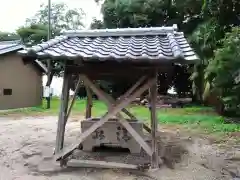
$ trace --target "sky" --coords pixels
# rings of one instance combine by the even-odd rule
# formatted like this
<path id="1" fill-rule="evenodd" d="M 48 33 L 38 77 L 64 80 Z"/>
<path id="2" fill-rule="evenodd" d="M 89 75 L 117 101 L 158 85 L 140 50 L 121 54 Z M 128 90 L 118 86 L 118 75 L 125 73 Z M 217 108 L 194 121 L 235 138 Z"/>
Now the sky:
<path id="1" fill-rule="evenodd" d="M 25 24 L 25 22 L 26 18 L 31 17 L 39 10 L 41 4 L 43 3 L 47 4 L 49 0 L 6 0 L 1 3 L 0 10 L 0 31 L 14 32 L 19 27 Z M 84 20 L 85 27 L 87 27 L 90 25 L 92 18 L 96 17 L 97 19 L 101 18 L 100 10 L 100 6 L 97 5 L 94 1 L 95 0 L 52 0 L 53 3 L 62 2 L 63 2 L 69 6 L 69 8 L 82 8 L 86 15 L 85 19 Z"/>

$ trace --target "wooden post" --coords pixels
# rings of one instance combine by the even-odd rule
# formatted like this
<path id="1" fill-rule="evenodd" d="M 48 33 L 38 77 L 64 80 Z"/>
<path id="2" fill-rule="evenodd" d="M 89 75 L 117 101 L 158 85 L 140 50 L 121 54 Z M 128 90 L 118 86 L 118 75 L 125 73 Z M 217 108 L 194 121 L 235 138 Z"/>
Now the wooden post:
<path id="1" fill-rule="evenodd" d="M 80 87 L 81 80 L 80 77 L 79 77 L 76 88 L 75 89 L 74 94 L 72 100 L 70 104 L 70 106 L 67 113 L 67 114 L 66 118 L 67 120 L 70 115 L 71 111 L 76 99 L 78 92 L 78 91 Z"/>
<path id="2" fill-rule="evenodd" d="M 64 141 L 65 127 L 67 119 L 68 102 L 69 96 L 69 82 L 71 75 L 66 72 L 66 70 L 64 70 L 63 84 L 62 88 L 61 101 L 60 109 L 58 121 L 57 134 L 56 138 L 55 153 L 61 152 L 60 151 L 63 147 Z"/>
<path id="3" fill-rule="evenodd" d="M 91 114 L 92 104 L 92 95 L 91 91 L 89 87 L 85 86 L 86 91 L 87 95 L 87 99 L 86 112 L 86 116 L 85 114 L 86 119 L 91 118 Z"/>
<path id="4" fill-rule="evenodd" d="M 156 108 L 157 90 L 157 73 L 156 71 L 155 78 L 155 83 L 151 86 L 150 91 L 150 105 L 151 119 L 151 126 L 152 144 L 152 149 L 153 153 L 151 157 L 151 168 L 154 169 L 159 168 L 158 148 L 156 137 L 158 124 L 157 119 Z"/>

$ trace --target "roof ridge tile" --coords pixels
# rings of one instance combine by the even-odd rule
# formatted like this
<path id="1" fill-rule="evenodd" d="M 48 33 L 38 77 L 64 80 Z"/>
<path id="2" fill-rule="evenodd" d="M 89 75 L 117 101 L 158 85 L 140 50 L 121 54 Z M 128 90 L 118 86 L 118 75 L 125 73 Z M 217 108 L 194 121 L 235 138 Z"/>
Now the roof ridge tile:
<path id="1" fill-rule="evenodd" d="M 168 37 L 170 47 L 173 53 L 173 55 L 175 58 L 179 58 L 183 57 L 183 54 L 181 49 L 178 43 L 175 38 L 174 34 L 172 33 L 168 33 L 167 35 L 167 39 Z"/>
<path id="2" fill-rule="evenodd" d="M 35 52 L 35 53 L 46 49 L 59 43 L 69 38 L 67 36 L 59 35 L 61 36 L 57 36 L 54 38 L 40 44 L 33 46 L 31 48 L 27 48 L 25 49 L 29 52 Z"/>
<path id="3" fill-rule="evenodd" d="M 141 35 L 139 36 L 146 35 L 166 35 L 169 33 L 173 33 L 178 30 L 177 25 L 175 24 L 172 26 L 153 27 L 149 27 L 131 28 L 123 28 L 107 29 L 103 29 L 81 30 L 69 30 L 61 33 L 69 37 L 86 37 L 86 36 L 90 37 L 94 37 L 101 36 L 101 37 L 108 36 L 136 36 Z"/>

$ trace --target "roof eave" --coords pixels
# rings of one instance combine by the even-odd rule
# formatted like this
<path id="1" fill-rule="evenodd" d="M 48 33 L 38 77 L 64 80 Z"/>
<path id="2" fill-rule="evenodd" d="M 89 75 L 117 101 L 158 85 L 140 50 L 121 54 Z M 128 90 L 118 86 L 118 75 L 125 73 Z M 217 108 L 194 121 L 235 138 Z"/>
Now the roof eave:
<path id="1" fill-rule="evenodd" d="M 36 63 L 37 66 L 41 69 L 43 73 L 47 73 L 47 71 L 48 71 L 46 66 L 40 61 L 37 59 L 39 59 L 37 55 L 33 53 L 28 53 L 28 50 L 27 52 L 24 48 L 23 50 L 17 52 L 17 54 L 21 56 L 23 58 L 27 58 L 32 59 L 32 61 Z M 41 59 L 45 59 L 47 58 L 43 58 Z"/>
<path id="2" fill-rule="evenodd" d="M 199 60 L 200 59 L 196 56 L 192 57 L 194 58 L 189 59 L 182 56 L 175 57 L 171 57 L 167 58 L 168 57 L 150 58 L 143 58 L 145 57 L 137 58 L 116 58 L 112 57 L 106 58 L 93 57 L 87 58 L 89 57 L 73 56 L 53 56 L 49 54 L 45 54 L 39 55 L 36 53 L 34 53 L 26 51 L 19 52 L 19 54 L 24 57 L 34 58 L 40 60 L 52 59 L 53 60 L 69 60 L 83 62 L 89 61 L 90 62 L 96 62 L 113 61 L 113 60 L 120 63 L 129 60 L 133 63 L 138 63 L 140 58 L 141 61 L 139 62 L 146 62 L 151 63 L 156 65 L 160 65 L 166 63 L 170 64 L 173 63 L 190 64 L 194 64 L 198 62 Z"/>
<path id="3" fill-rule="evenodd" d="M 0 55 L 3 55 L 7 53 L 11 53 L 12 52 L 17 51 L 24 48 L 24 46 L 20 44 L 15 46 L 14 46 L 4 49 L 3 48 L 0 52 Z"/>

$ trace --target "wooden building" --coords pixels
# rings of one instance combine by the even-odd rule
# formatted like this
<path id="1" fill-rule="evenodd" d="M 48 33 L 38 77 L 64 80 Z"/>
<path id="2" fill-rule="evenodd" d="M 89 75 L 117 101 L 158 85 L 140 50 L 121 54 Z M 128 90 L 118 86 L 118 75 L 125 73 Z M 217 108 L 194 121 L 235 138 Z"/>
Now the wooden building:
<path id="1" fill-rule="evenodd" d="M 22 49 L 25 47 L 18 41 L 5 41 L 0 43 L 0 110 L 3 110 L 15 108 L 22 108 L 26 107 L 37 106 L 41 104 L 42 90 L 42 73 L 46 71 L 46 69 L 42 63 L 38 61 L 33 61 L 29 64 L 25 64 L 21 57 L 17 53 L 17 51 Z"/>
<path id="2" fill-rule="evenodd" d="M 157 72 L 165 72 L 171 70 L 174 63 L 195 63 L 198 58 L 188 43 L 182 32 L 177 32 L 177 25 L 170 27 L 138 28 L 91 30 L 67 31 L 60 36 L 26 50 L 18 52 L 26 59 L 50 59 L 61 62 L 64 66 L 64 79 L 57 131 L 55 153 L 56 160 L 59 160 L 61 165 L 74 166 L 113 167 L 138 169 L 136 165 L 114 163 L 99 161 L 74 160 L 70 158 L 73 151 L 89 136 L 112 118 L 117 117 L 119 122 L 151 158 L 150 164 L 152 168 L 159 168 L 159 162 L 158 149 L 156 137 L 158 120 L 156 116 Z M 88 96 L 86 114 L 86 120 L 91 120 L 91 114 L 92 100 L 91 91 L 95 93 L 101 100 L 107 104 L 108 110 L 105 115 L 98 120 L 78 137 L 75 144 L 69 147 L 64 147 L 64 136 L 65 128 L 74 100 L 69 103 L 69 83 L 72 77 L 78 75 L 80 80 L 76 86 L 76 93 L 79 87 L 80 81 L 82 79 L 87 90 Z M 129 121 L 125 119 L 122 113 L 125 113 L 133 121 L 138 119 L 126 109 L 129 104 L 143 93 L 149 90 L 150 96 L 150 105 L 151 127 L 144 125 L 145 130 L 151 135 L 151 145 L 145 142 L 144 138 L 130 125 Z M 93 80 L 108 79 L 108 78 L 115 79 L 120 78 L 122 79 L 131 78 L 136 81 L 129 90 L 119 98 L 115 99 L 101 90 Z"/>

